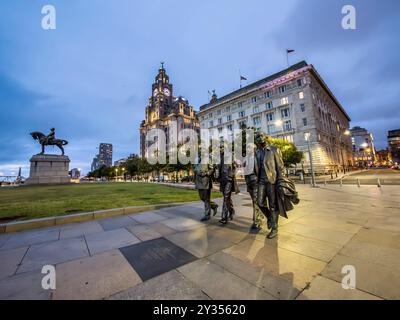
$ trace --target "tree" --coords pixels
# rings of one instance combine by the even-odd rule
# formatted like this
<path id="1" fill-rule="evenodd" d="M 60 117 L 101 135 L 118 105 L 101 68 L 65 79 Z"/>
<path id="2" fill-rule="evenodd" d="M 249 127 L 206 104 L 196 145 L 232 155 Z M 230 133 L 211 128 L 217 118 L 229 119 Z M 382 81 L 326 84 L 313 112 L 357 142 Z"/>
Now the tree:
<path id="1" fill-rule="evenodd" d="M 275 139 L 271 138 L 270 140 L 270 144 L 275 146 L 281 150 L 282 154 L 283 160 L 285 167 L 290 167 L 291 165 L 295 165 L 298 163 L 300 163 L 303 157 L 303 153 L 302 152 L 297 150 L 297 148 L 294 144 L 282 139 Z"/>

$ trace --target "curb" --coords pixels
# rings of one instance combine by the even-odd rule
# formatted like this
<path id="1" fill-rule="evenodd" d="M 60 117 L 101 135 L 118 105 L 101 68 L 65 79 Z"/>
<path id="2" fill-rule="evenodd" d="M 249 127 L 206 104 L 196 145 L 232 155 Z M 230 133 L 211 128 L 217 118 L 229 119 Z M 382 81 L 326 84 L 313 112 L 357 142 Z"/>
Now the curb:
<path id="1" fill-rule="evenodd" d="M 25 221 L 9 222 L 11 223 L 0 224 L 0 234 L 23 231 L 34 229 L 56 226 L 71 223 L 82 222 L 104 218 L 143 212 L 148 211 L 156 210 L 164 208 L 178 206 L 196 202 L 186 202 L 162 204 L 141 206 L 135 206 L 103 210 L 83 213 L 74 214 L 62 216 L 57 216 L 35 219 Z"/>

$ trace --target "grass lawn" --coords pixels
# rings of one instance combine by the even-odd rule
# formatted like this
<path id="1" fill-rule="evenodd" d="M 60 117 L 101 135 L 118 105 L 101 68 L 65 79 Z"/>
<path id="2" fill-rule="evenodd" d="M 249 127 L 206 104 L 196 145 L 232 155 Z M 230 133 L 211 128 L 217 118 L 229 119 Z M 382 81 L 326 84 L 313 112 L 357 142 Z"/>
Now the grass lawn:
<path id="1" fill-rule="evenodd" d="M 161 204 L 176 202 L 187 202 L 199 200 L 198 194 L 196 190 L 191 190 L 150 183 L 85 183 L 79 184 L 53 186 L 23 186 L 15 188 L 0 188 L 0 223 L 11 221 L 63 215 L 98 210 L 140 205 Z M 214 193 L 213 197 L 218 196 L 218 193 Z"/>

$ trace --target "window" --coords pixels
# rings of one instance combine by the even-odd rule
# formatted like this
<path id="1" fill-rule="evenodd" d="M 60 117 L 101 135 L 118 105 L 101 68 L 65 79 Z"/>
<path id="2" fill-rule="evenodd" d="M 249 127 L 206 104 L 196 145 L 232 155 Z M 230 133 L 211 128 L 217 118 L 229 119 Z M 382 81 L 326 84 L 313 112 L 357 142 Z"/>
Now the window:
<path id="1" fill-rule="evenodd" d="M 204 120 L 204 116 L 203 117 L 202 115 L 201 120 Z"/>
<path id="2" fill-rule="evenodd" d="M 269 103 L 268 101 L 265 105 L 267 110 L 268 109 L 272 109 L 273 108 L 273 104 L 271 100 Z"/>
<path id="3" fill-rule="evenodd" d="M 253 106 L 253 113 L 258 113 L 259 111 L 259 106 L 255 106 L 254 108 Z"/>
<path id="4" fill-rule="evenodd" d="M 290 102 L 288 102 L 288 97 L 283 97 L 285 98 L 281 98 L 280 101 L 280 105 L 286 105 Z"/>
<path id="5" fill-rule="evenodd" d="M 256 103 L 257 101 L 257 96 L 255 96 L 251 98 L 252 103 Z"/>
<path id="6" fill-rule="evenodd" d="M 266 116 L 267 121 L 270 122 L 274 120 L 274 113 L 267 113 Z"/>
<path id="7" fill-rule="evenodd" d="M 239 113 L 239 117 L 244 117 L 245 115 L 245 111 L 240 111 Z"/>
<path id="8" fill-rule="evenodd" d="M 254 126 L 260 125 L 261 123 L 261 117 L 257 116 L 259 117 L 255 117 L 254 116 L 253 121 Z"/>
<path id="9" fill-rule="evenodd" d="M 285 85 L 281 86 L 279 88 L 279 93 L 283 93 L 287 91 L 287 86 Z"/>
<path id="10" fill-rule="evenodd" d="M 209 127 L 213 127 L 213 121 L 209 121 Z"/>
<path id="11" fill-rule="evenodd" d="M 281 114 L 282 118 L 286 118 L 290 117 L 290 112 L 289 108 L 286 108 L 281 110 Z"/>
<path id="12" fill-rule="evenodd" d="M 231 107 L 229 106 L 228 106 L 225 108 L 225 112 L 230 112 Z"/>
<path id="13" fill-rule="evenodd" d="M 297 86 L 302 86 L 303 82 L 303 80 L 302 79 L 298 79 L 297 82 Z"/>
<path id="14" fill-rule="evenodd" d="M 307 126 L 307 118 L 303 118 L 302 121 L 303 121 L 303 125 L 306 126 Z"/>
<path id="15" fill-rule="evenodd" d="M 267 130 L 268 134 L 272 134 L 275 133 L 275 125 L 272 124 L 267 126 Z"/>
<path id="16" fill-rule="evenodd" d="M 284 124 L 284 130 L 287 131 L 292 129 L 291 124 L 291 120 L 287 120 L 289 121 L 285 121 Z"/>
<path id="17" fill-rule="evenodd" d="M 212 113 L 211 113 L 207 116 L 210 118 L 212 118 Z"/>
<path id="18" fill-rule="evenodd" d="M 300 104 L 301 112 L 305 112 L 305 104 Z"/>
<path id="19" fill-rule="evenodd" d="M 243 106 L 243 102 L 239 102 L 238 104 L 238 108 L 242 108 Z"/>
<path id="20" fill-rule="evenodd" d="M 218 120 L 218 124 L 221 124 L 222 122 L 222 118 L 219 118 Z"/>
<path id="21" fill-rule="evenodd" d="M 264 93 L 264 98 L 270 98 L 271 96 L 271 91 L 268 91 Z"/>
<path id="22" fill-rule="evenodd" d="M 221 109 L 217 111 L 217 115 L 221 115 Z"/>
<path id="23" fill-rule="evenodd" d="M 304 94 L 302 90 L 300 93 L 299 91 L 298 97 L 299 95 L 299 99 L 304 99 Z"/>
<path id="24" fill-rule="evenodd" d="M 227 121 L 231 121 L 232 120 L 232 116 L 230 115 L 227 116 Z"/>
<path id="25" fill-rule="evenodd" d="M 221 127 L 218 128 L 218 133 L 222 133 L 223 128 Z"/>
<path id="26" fill-rule="evenodd" d="M 229 124 L 227 127 L 229 131 L 232 131 L 233 129 L 232 124 Z"/>

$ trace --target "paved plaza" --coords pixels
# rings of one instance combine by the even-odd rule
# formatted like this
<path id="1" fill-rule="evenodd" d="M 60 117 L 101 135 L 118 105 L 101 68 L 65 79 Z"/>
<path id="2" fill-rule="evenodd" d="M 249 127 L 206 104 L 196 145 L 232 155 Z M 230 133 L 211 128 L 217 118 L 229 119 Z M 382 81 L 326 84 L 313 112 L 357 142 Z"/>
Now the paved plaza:
<path id="1" fill-rule="evenodd" d="M 250 231 L 252 212 L 251 201 L 246 192 L 233 197 L 237 215 L 234 220 L 226 226 L 220 226 L 216 217 L 208 223 L 199 222 L 204 208 L 200 202 L 147 212 L 18 233 L 0 235 L 0 299 L 251 299 L 400 299 L 400 191 L 398 186 L 385 186 L 381 188 L 374 186 L 329 185 L 313 188 L 307 185 L 298 185 L 301 202 L 290 214 L 288 220 L 281 219 L 278 239 L 266 240 L 267 229 L 257 233 Z M 56 290 L 42 290 L 42 266 L 50 264 L 56 267 Z M 342 268 L 347 265 L 354 266 L 356 271 L 356 290 L 346 290 L 342 288 Z"/>

